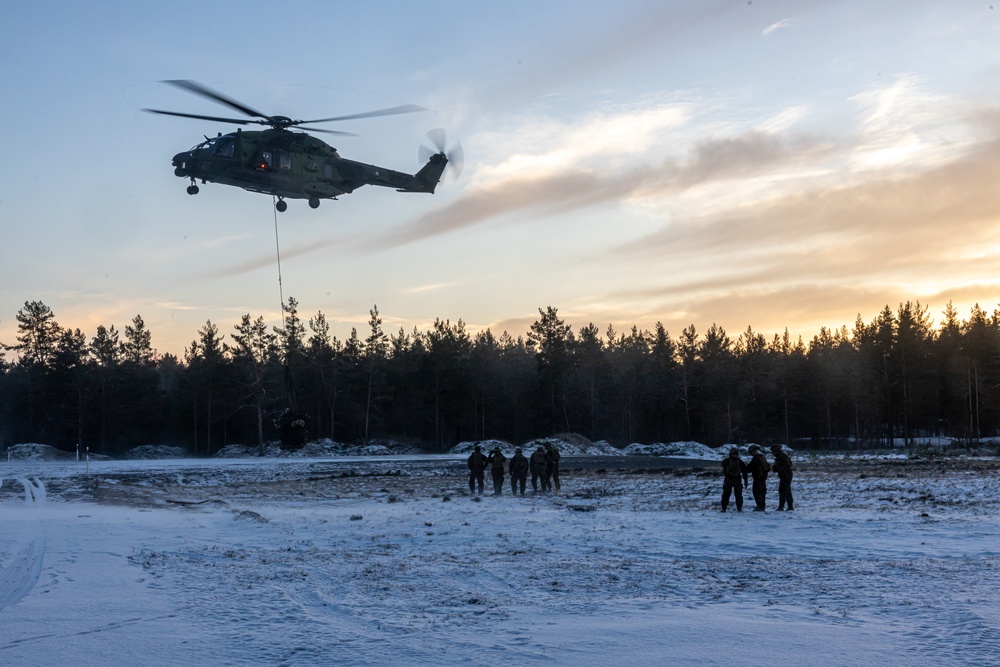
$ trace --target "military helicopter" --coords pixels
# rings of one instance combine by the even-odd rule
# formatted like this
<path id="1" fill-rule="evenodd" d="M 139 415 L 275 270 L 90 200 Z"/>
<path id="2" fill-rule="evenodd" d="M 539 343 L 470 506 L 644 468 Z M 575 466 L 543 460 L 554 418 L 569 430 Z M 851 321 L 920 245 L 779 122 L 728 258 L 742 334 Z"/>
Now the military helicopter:
<path id="1" fill-rule="evenodd" d="M 174 175 L 191 180 L 186 192 L 192 196 L 199 192 L 197 181 L 237 186 L 247 190 L 271 195 L 277 198 L 275 206 L 279 213 L 288 209 L 285 199 L 306 199 L 312 209 L 318 208 L 322 199 L 336 199 L 337 195 L 348 194 L 366 184 L 394 188 L 399 192 L 433 193 L 447 165 L 451 162 L 456 169 L 461 164 L 461 147 L 456 147 L 450 155 L 445 155 L 444 131 L 436 130 L 428 134 L 436 148 L 426 158 L 426 164 L 414 175 L 342 158 L 335 148 L 305 132 L 293 132 L 290 128 L 313 124 L 409 113 L 426 110 L 413 104 L 349 115 L 311 120 L 294 120 L 286 116 L 269 116 L 196 82 L 188 80 L 170 80 L 166 83 L 214 101 L 244 114 L 250 118 L 229 118 L 151 109 L 142 109 L 150 113 L 244 125 L 256 124 L 270 127 L 260 131 L 236 130 L 204 141 L 173 157 Z M 347 136 L 357 136 L 350 133 L 302 126 L 307 131 Z"/>

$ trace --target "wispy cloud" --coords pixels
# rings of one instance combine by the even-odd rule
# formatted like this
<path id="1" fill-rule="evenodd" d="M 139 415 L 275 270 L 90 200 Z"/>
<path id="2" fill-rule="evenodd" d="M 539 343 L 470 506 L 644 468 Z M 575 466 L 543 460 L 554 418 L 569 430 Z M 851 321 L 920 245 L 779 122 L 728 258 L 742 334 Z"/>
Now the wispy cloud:
<path id="1" fill-rule="evenodd" d="M 421 285 L 411 287 L 402 289 L 402 292 L 406 294 L 417 294 L 435 291 L 447 288 L 455 285 L 457 283 L 451 282 L 441 283 Z"/>
<path id="2" fill-rule="evenodd" d="M 783 19 L 774 23 L 773 23 L 766 27 L 762 32 L 763 36 L 768 36 L 779 30 L 793 27 L 794 23 L 792 19 Z"/>
<path id="3" fill-rule="evenodd" d="M 220 267 L 195 274 L 191 276 L 192 280 L 199 281 L 207 279 L 218 279 L 229 278 L 266 268 L 275 267 L 278 257 L 274 254 L 266 254 L 227 266 Z M 323 239 L 314 242 L 297 244 L 281 250 L 281 260 L 286 261 L 335 247 L 344 246 L 350 243 L 351 237 L 338 237 Z"/>

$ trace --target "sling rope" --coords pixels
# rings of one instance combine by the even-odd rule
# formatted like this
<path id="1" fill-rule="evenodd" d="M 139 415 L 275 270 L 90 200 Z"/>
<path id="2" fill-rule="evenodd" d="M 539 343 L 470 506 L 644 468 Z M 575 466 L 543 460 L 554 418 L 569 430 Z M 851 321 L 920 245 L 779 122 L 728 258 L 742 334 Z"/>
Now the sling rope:
<path id="1" fill-rule="evenodd" d="M 277 211 L 276 206 L 272 206 L 272 210 L 274 218 L 275 237 L 278 277 L 280 305 L 280 309 L 282 321 L 282 327 L 287 328 L 285 317 L 285 308 L 283 296 L 283 291 L 281 267 L 280 256 L 280 249 L 278 231 Z M 272 196 L 273 203 L 276 204 L 276 197 Z"/>
<path id="2" fill-rule="evenodd" d="M 277 211 L 276 206 L 272 206 L 274 221 L 276 253 L 278 274 L 278 279 L 281 317 L 283 330 L 287 333 L 287 321 L 285 315 L 285 307 L 283 295 L 283 288 L 280 255 L 280 247 L 278 230 Z M 286 398 L 292 411 L 297 409 L 297 398 L 291 373 L 290 360 L 286 358 L 284 366 Z M 276 204 L 276 197 L 272 196 L 273 203 Z"/>

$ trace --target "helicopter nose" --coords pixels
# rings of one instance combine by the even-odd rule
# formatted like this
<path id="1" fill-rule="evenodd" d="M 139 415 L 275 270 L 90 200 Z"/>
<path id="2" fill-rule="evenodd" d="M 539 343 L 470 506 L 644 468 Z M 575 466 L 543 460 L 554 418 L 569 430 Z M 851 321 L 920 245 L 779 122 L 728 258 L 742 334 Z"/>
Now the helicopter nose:
<path id="1" fill-rule="evenodd" d="M 175 175 L 182 177 L 188 175 L 188 166 L 190 162 L 191 155 L 189 152 L 177 153 L 173 158 L 172 164 L 175 168 Z"/>

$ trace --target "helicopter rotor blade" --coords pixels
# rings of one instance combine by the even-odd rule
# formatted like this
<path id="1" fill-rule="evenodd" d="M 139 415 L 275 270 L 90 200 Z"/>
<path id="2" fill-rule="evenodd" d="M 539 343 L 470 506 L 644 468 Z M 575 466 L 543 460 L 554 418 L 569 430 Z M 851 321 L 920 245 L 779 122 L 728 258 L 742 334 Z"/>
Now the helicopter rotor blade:
<path id="1" fill-rule="evenodd" d="M 297 121 L 295 124 L 329 122 L 393 115 L 426 111 L 426 109 L 417 105 L 408 104 L 395 107 L 356 114 L 320 119 L 301 121 Z"/>
<path id="2" fill-rule="evenodd" d="M 455 179 L 459 178 L 464 168 L 464 151 L 460 143 L 456 142 L 455 146 L 452 149 L 447 156 L 451 165 Z"/>
<path id="3" fill-rule="evenodd" d="M 209 88 L 197 82 L 189 80 L 166 80 L 165 83 L 175 86 L 224 105 L 239 111 L 247 115 L 264 119 L 268 119 L 268 116 L 250 107 Z"/>
<path id="4" fill-rule="evenodd" d="M 259 123 L 263 123 L 264 121 L 244 119 L 236 119 L 184 113 L 145 108 L 142 111 L 151 113 L 188 118 L 207 120 L 245 125 Z"/>
<path id="5" fill-rule="evenodd" d="M 446 131 L 441 128 L 436 128 L 429 131 L 427 135 L 438 152 L 445 152 L 446 140 Z"/>
<path id="6" fill-rule="evenodd" d="M 305 130 L 311 132 L 315 132 L 329 134 L 333 135 L 348 136 L 357 137 L 355 136 L 360 136 L 354 133 L 341 131 L 322 129 L 320 128 L 304 127 L 301 126 L 296 123 L 291 123 L 300 129 Z M 314 121 L 308 121 L 311 122 L 316 122 Z"/>

